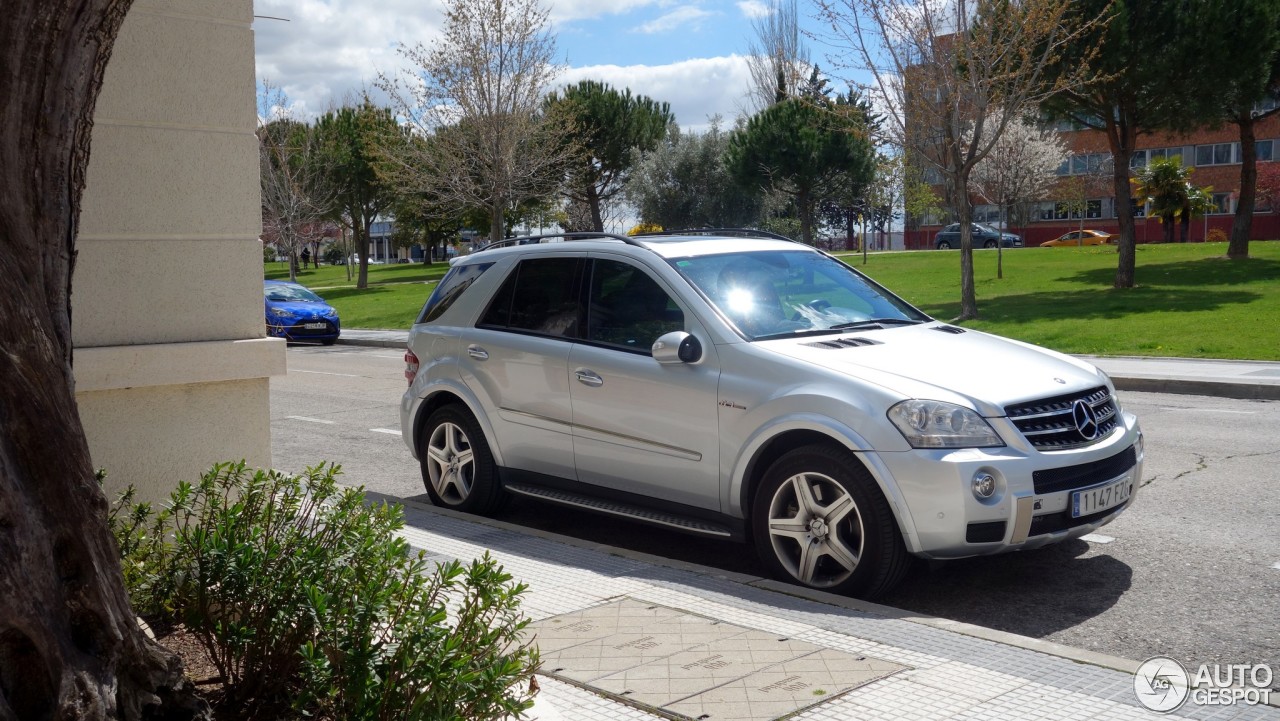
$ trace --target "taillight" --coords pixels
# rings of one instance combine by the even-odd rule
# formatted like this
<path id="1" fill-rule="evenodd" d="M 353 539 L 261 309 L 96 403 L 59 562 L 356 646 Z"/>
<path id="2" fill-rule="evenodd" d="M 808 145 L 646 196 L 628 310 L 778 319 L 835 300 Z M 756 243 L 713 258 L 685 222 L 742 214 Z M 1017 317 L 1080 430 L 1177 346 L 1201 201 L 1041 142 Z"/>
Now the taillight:
<path id="1" fill-rule="evenodd" d="M 404 357 L 406 365 L 404 375 L 409 385 L 412 385 L 419 368 L 419 360 L 415 354 L 410 350 L 406 350 Z"/>

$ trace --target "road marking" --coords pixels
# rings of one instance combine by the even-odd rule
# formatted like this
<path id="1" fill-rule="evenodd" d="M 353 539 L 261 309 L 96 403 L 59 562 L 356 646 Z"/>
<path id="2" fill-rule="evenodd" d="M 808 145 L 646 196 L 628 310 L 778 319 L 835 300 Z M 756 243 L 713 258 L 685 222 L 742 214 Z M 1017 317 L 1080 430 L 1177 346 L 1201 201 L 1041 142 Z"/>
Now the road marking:
<path id="1" fill-rule="evenodd" d="M 299 416 L 288 416 L 285 418 L 294 420 L 314 423 L 327 424 L 335 424 L 335 421 Z"/>
<path id="2" fill-rule="evenodd" d="M 1276 562 L 1278 563 L 1273 564 L 1272 568 L 1278 570 L 1280 570 L 1280 562 Z"/>
<path id="3" fill-rule="evenodd" d="M 399 361 L 403 361 L 403 355 L 373 355 L 373 357 L 384 359 L 390 359 Z"/>
<path id="4" fill-rule="evenodd" d="M 290 372 L 317 374 L 336 376 L 358 378 L 365 377 L 358 374 L 351 374 L 328 372 L 314 371 L 308 370 L 292 369 Z"/>
<path id="5" fill-rule="evenodd" d="M 393 435 L 402 436 L 402 431 L 393 429 L 378 428 L 374 428 L 369 430 L 372 432 L 389 434 Z"/>
<path id="6" fill-rule="evenodd" d="M 1258 413 L 1255 411 L 1248 411 L 1217 409 L 1187 408 L 1171 407 L 1161 407 L 1159 410 L 1177 412 L 1204 413 L 1218 413 L 1244 415 L 1252 415 Z"/>
<path id="7" fill-rule="evenodd" d="M 1116 540 L 1116 538 L 1100 534 L 1091 533 L 1080 537 L 1084 541 L 1095 543 L 1104 544 L 1110 543 Z"/>

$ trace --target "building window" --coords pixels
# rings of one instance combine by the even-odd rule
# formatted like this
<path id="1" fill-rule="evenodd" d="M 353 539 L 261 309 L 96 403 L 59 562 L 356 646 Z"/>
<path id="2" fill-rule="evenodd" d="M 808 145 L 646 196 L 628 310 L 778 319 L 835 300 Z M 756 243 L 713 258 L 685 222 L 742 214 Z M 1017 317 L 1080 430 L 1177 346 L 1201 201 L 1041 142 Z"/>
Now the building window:
<path id="1" fill-rule="evenodd" d="M 1134 219 L 1146 217 L 1146 205 L 1144 200 L 1136 198 L 1130 198 L 1130 203 Z M 1113 206 L 1112 217 L 1118 217 L 1118 213 Z"/>
<path id="2" fill-rule="evenodd" d="M 923 176 L 925 183 L 932 185 L 941 185 L 944 181 L 942 174 L 936 167 L 930 166 L 924 167 Z"/>
<path id="3" fill-rule="evenodd" d="M 1274 141 L 1270 140 L 1264 140 L 1256 142 L 1256 159 L 1260 161 L 1270 161 L 1274 159 L 1273 155 L 1274 151 L 1273 145 Z"/>
<path id="4" fill-rule="evenodd" d="M 1064 162 L 1057 171 L 1058 175 L 1074 175 L 1097 174 L 1108 164 L 1111 158 L 1109 153 L 1091 153 L 1071 156 L 1069 160 Z"/>
<path id="5" fill-rule="evenodd" d="M 973 210 L 973 222 L 990 224 L 1000 222 L 1000 217 L 999 208 L 995 205 L 988 204 L 975 206 Z"/>
<path id="6" fill-rule="evenodd" d="M 1212 193 L 1212 199 L 1215 209 L 1209 212 L 1212 214 L 1230 214 L 1232 211 L 1231 207 L 1232 203 L 1231 193 Z"/>
<path id="7" fill-rule="evenodd" d="M 1238 161 L 1236 157 L 1236 143 L 1219 143 L 1217 144 L 1196 146 L 1195 151 L 1196 166 L 1231 164 Z"/>
<path id="8" fill-rule="evenodd" d="M 1078 206 L 1072 210 L 1072 203 L 1062 202 L 1040 203 L 1037 208 L 1040 220 L 1058 220 L 1081 219 L 1081 212 Z M 1100 219 L 1102 215 L 1102 200 L 1085 200 L 1084 217 L 1088 219 Z"/>
<path id="9" fill-rule="evenodd" d="M 1133 152 L 1130 163 L 1130 169 L 1138 169 L 1146 166 L 1147 162 L 1148 151 L 1142 150 L 1138 150 Z"/>

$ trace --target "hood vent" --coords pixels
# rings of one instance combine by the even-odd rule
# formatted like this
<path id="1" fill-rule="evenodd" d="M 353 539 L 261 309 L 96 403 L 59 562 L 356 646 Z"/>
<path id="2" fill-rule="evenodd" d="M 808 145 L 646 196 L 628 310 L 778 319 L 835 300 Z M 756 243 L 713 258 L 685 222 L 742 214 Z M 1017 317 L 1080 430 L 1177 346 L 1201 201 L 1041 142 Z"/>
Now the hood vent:
<path id="1" fill-rule="evenodd" d="M 812 347 L 831 349 L 837 349 L 857 347 L 884 344 L 867 338 L 842 338 L 837 340 L 806 343 L 805 345 Z"/>
<path id="2" fill-rule="evenodd" d="M 966 329 L 948 325 L 943 325 L 941 326 L 934 326 L 933 329 L 937 331 L 952 334 L 962 334 L 966 332 Z"/>

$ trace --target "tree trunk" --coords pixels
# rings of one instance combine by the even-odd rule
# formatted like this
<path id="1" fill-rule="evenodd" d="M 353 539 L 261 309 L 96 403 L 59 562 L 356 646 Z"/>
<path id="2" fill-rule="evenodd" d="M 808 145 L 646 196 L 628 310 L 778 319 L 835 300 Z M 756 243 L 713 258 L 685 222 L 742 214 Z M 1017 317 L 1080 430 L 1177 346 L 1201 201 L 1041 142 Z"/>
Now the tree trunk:
<path id="1" fill-rule="evenodd" d="M 114 542 L 104 520 L 107 502 L 94 474 L 74 395 L 70 302 L 79 209 L 84 186 L 94 109 L 108 58 L 131 0 L 11 0 L 0 19 L 0 125 L 0 249 L 0 311 L 0 441 L 0 669 L 0 719 L 91 719 L 190 718 L 209 713 L 182 676 L 181 662 L 174 654 L 149 641 L 137 626 L 124 586 Z"/>
<path id="2" fill-rule="evenodd" d="M 1257 176 L 1255 124 L 1250 109 L 1246 109 L 1235 119 L 1240 131 L 1241 153 L 1241 172 L 1238 203 L 1233 221 L 1227 256 L 1232 259 L 1243 259 L 1248 257 L 1252 220 L 1256 204 L 1256 188 Z"/>
<path id="3" fill-rule="evenodd" d="M 588 188 L 587 195 L 587 199 L 590 210 L 594 231 L 599 232 L 604 232 L 602 212 L 602 202 L 598 192 L 594 186 Z"/>
<path id="4" fill-rule="evenodd" d="M 812 223 L 812 205 L 810 193 L 804 189 L 796 193 L 796 203 L 801 223 L 801 232 L 803 242 L 807 245 L 813 246 Z"/>
<path id="5" fill-rule="evenodd" d="M 1137 134 L 1126 126 L 1120 126 L 1112 119 L 1107 120 L 1107 133 L 1113 160 L 1113 188 L 1120 239 L 1118 245 L 1118 264 L 1114 284 L 1114 288 L 1132 288 L 1135 283 L 1136 247 L 1135 225 L 1131 202 L 1130 165 L 1133 146 Z"/>
<path id="6" fill-rule="evenodd" d="M 978 318 L 978 309 L 976 301 L 976 288 L 974 280 L 972 226 L 972 204 L 967 194 L 968 176 L 967 172 L 956 179 L 953 204 L 960 227 L 961 304 L 961 312 L 956 321 L 972 320 Z"/>
<path id="7" fill-rule="evenodd" d="M 495 242 L 503 239 L 504 233 L 504 223 L 503 210 L 505 202 L 501 199 L 495 197 L 490 208 L 491 218 L 490 242 Z"/>
<path id="8" fill-rule="evenodd" d="M 356 253 L 358 265 L 356 289 L 367 289 L 369 253 L 369 244 L 367 236 L 367 227 L 363 223 L 363 218 L 358 208 L 352 207 L 350 211 L 352 222 L 352 238 Z"/>

